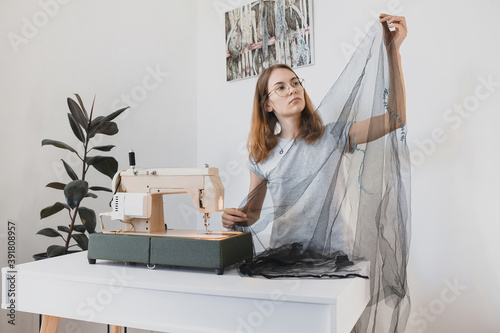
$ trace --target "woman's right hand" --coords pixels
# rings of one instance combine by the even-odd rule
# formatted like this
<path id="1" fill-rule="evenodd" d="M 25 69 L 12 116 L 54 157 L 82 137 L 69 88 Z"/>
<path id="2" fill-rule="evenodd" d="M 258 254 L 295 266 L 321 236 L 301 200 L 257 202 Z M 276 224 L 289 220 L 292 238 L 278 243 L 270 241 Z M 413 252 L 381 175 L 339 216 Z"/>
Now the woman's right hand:
<path id="1" fill-rule="evenodd" d="M 235 208 L 228 208 L 226 209 L 225 209 L 222 215 L 222 224 L 225 228 L 229 229 L 233 229 L 237 222 L 247 222 L 248 220 L 247 215 Z"/>

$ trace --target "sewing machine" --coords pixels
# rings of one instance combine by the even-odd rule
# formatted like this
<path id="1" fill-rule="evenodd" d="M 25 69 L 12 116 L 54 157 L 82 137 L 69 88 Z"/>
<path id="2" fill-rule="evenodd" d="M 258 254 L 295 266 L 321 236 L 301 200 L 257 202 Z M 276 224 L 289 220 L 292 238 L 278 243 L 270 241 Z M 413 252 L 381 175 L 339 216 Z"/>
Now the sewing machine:
<path id="1" fill-rule="evenodd" d="M 102 232 L 89 235 L 88 260 L 90 264 L 95 264 L 97 259 L 115 260 L 129 262 L 144 263 L 151 269 L 157 264 L 162 265 L 214 269 L 218 275 L 223 274 L 224 268 L 252 257 L 253 251 L 251 234 L 246 232 L 209 231 L 209 221 L 210 213 L 222 211 L 224 207 L 224 189 L 216 168 L 211 167 L 199 168 L 165 168 L 135 169 L 135 160 L 130 169 L 118 172 L 113 178 L 112 187 L 115 191 L 112 203 L 112 212 L 100 214 Z M 164 220 L 163 201 L 164 195 L 187 193 L 204 218 L 206 230 L 177 230 L 167 229 Z M 103 222 L 103 215 L 125 223 L 125 229 L 107 231 Z"/>

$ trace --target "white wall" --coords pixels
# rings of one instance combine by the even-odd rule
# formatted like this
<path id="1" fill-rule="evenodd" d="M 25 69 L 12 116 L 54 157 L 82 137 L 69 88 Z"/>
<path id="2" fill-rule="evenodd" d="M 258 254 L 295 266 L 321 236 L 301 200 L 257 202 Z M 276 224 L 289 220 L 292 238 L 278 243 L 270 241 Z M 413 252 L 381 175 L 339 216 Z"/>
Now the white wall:
<path id="1" fill-rule="evenodd" d="M 409 268 L 409 283 L 413 309 L 408 326 L 407 332 L 498 332 L 500 328 L 500 269 L 496 263 L 496 257 L 500 252 L 500 228 L 497 211 L 500 179 L 497 175 L 500 159 L 495 146 L 494 125 L 500 122 L 500 76 L 498 36 L 500 25 L 496 16 L 500 11 L 499 1 L 404 1 L 392 0 L 338 1 L 314 0 L 315 65 L 296 70 L 306 80 L 308 93 L 317 105 L 348 61 L 345 50 L 354 45 L 377 14 L 387 10 L 407 17 L 409 34 L 401 49 L 407 91 L 408 111 L 408 142 L 412 156 L 414 169 L 412 183 L 413 232 Z M 222 13 L 230 5 L 240 6 L 245 1 L 205 1 L 200 4 L 198 39 L 201 55 L 198 59 L 198 123 L 198 162 L 208 162 L 220 168 L 225 176 L 226 207 L 237 206 L 248 191 L 248 172 L 245 167 L 246 152 L 239 147 L 246 140 L 249 129 L 252 100 L 256 78 L 226 83 L 224 77 L 224 24 Z M 454 105 L 463 105 L 463 115 L 454 111 Z M 489 87 L 484 87 L 483 79 L 496 82 Z M 214 52 L 208 52 L 209 46 L 214 47 Z"/>
<path id="2" fill-rule="evenodd" d="M 79 93 L 89 109 L 96 95 L 95 113 L 103 116 L 127 104 L 132 108 L 117 119 L 120 131 L 115 137 L 102 137 L 101 144 L 113 144 L 117 146 L 112 152 L 122 169 L 128 168 L 128 151 L 131 147 L 136 151 L 138 167 L 161 166 L 192 166 L 197 164 L 196 98 L 197 16 L 196 1 L 143 1 L 121 0 L 100 1 L 36 0 L 25 1 L 5 0 L 0 2 L 0 56 L 1 62 L 0 91 L 1 118 L 0 145 L 1 152 L 0 201 L 0 266 L 7 266 L 6 226 L 9 218 L 17 225 L 16 263 L 31 261 L 33 254 L 44 251 L 55 240 L 35 234 L 40 228 L 68 224 L 66 216 L 62 213 L 40 221 L 39 213 L 42 208 L 64 199 L 61 192 L 43 187 L 51 181 L 67 182 L 68 178 L 61 166 L 61 157 L 76 167 L 77 163 L 70 153 L 50 146 L 41 147 L 42 138 L 50 138 L 66 142 L 76 147 L 78 143 L 68 126 L 66 98 Z M 0 332 L 36 332 L 38 317 L 18 313 L 17 326 L 7 325 L 6 311 L 0 311 Z M 62 322 L 59 332 L 76 332 L 105 331 L 106 327 L 78 322 Z M 110 210 L 107 204 L 111 195 L 102 194 L 97 201 L 88 200 L 86 204 L 98 213 Z M 93 185 L 110 186 L 110 179 L 91 170 L 88 177 Z M 168 216 L 172 223 L 184 222 L 184 217 L 178 209 Z M 186 223 L 195 224 L 194 215 L 186 215 Z M 12 38 L 26 42 L 21 44 L 11 43 Z"/>
<path id="3" fill-rule="evenodd" d="M 256 78 L 225 83 L 224 11 L 244 3 L 238 0 L 158 1 L 59 1 L 59 10 L 15 52 L 7 36 L 10 31 L 22 36 L 24 19 L 32 20 L 42 9 L 38 1 L 3 0 L 0 4 L 0 54 L 1 58 L 0 95 L 1 106 L 0 163 L 0 267 L 6 264 L 5 235 L 7 219 L 15 221 L 18 228 L 17 262 L 29 262 L 33 253 L 40 252 L 50 243 L 43 237 L 34 235 L 41 227 L 61 225 L 57 219 L 39 221 L 39 209 L 61 199 L 56 191 L 42 187 L 64 174 L 52 163 L 66 156 L 59 149 L 39 146 L 44 137 L 74 142 L 66 120 L 66 97 L 78 91 L 88 105 L 96 94 L 96 111 L 105 115 L 117 107 L 122 95 L 135 93 L 134 108 L 118 120 L 121 132 L 113 138 L 104 138 L 103 142 L 118 145 L 113 152 L 124 169 L 127 165 L 126 153 L 130 147 L 136 149 L 139 166 L 187 166 L 209 164 L 220 168 L 226 188 L 226 207 L 235 206 L 245 197 L 248 186 L 245 145 Z M 500 78 L 497 13 L 500 9 L 498 1 L 432 1 L 427 0 L 341 1 L 314 0 L 315 64 L 298 70 L 300 76 L 306 78 L 308 92 L 317 104 L 349 60 L 344 51 L 353 45 L 377 13 L 386 9 L 408 17 L 409 35 L 401 50 L 408 98 L 408 140 L 414 165 L 412 194 L 413 230 L 409 269 L 409 280 L 413 309 L 407 332 L 497 332 L 500 328 L 500 270 L 496 264 L 500 232 L 496 210 L 500 181 L 495 172 L 499 166 L 499 158 L 494 146 L 493 125 L 499 122 Z M 35 332 L 36 317 L 19 315 L 19 327 L 7 326 L 3 309 L 0 313 L 1 332 Z M 144 78 L 157 67 L 166 76 L 139 101 Z M 88 323 L 65 323 L 65 332 L 94 331 Z M 176 212 L 180 220 L 192 223 L 193 216 L 187 208 Z M 95 211 L 106 211 L 103 200 L 96 203 Z M 106 177 L 95 176 L 96 182 L 107 185 Z M 474 110 L 456 113 L 461 104 Z M 495 81 L 488 89 L 480 78 Z M 219 215 L 214 215 L 212 225 L 217 229 Z"/>

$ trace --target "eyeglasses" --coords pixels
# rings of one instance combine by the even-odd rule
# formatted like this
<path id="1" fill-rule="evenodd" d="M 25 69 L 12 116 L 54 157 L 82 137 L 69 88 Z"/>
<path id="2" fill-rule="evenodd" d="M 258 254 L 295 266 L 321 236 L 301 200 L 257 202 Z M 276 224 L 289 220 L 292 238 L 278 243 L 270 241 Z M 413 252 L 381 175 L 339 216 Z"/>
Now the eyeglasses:
<path id="1" fill-rule="evenodd" d="M 270 94 L 274 92 L 280 97 L 284 97 L 290 94 L 290 89 L 292 88 L 296 90 L 297 92 L 301 92 L 303 89 L 303 85 L 304 79 L 297 78 L 293 78 L 289 85 L 284 83 L 279 83 L 271 92 L 267 94 L 266 99 L 268 98 Z"/>

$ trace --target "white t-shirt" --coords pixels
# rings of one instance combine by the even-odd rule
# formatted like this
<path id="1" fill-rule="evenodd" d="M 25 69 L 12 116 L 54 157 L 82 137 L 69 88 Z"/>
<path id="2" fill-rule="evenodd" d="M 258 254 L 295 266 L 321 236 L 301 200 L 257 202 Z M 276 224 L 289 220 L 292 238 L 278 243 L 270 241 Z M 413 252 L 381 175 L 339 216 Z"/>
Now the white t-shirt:
<path id="1" fill-rule="evenodd" d="M 345 175 L 341 167 L 342 156 L 349 150 L 349 143 L 348 134 L 351 123 L 333 123 L 325 126 L 325 134 L 313 144 L 309 144 L 299 139 L 293 141 L 280 139 L 279 145 L 274 148 L 266 160 L 256 164 L 249 161 L 249 169 L 260 178 L 267 180 L 267 188 L 270 194 L 274 208 L 272 214 L 262 214 L 258 223 L 262 221 L 266 223 L 273 222 L 270 247 L 275 248 L 285 244 L 300 242 L 307 248 L 328 253 L 341 250 L 350 255 L 352 236 L 352 232 L 349 227 L 343 210 L 345 195 Z"/>
<path id="2" fill-rule="evenodd" d="M 248 161 L 248 168 L 258 176 L 263 179 L 268 177 L 271 170 L 273 170 L 278 164 L 281 159 L 288 151 L 294 144 L 295 139 L 285 139 L 279 138 L 278 144 L 270 153 L 266 160 L 257 164 L 253 164 L 252 162 Z M 258 169 L 257 173 L 255 169 Z"/>

